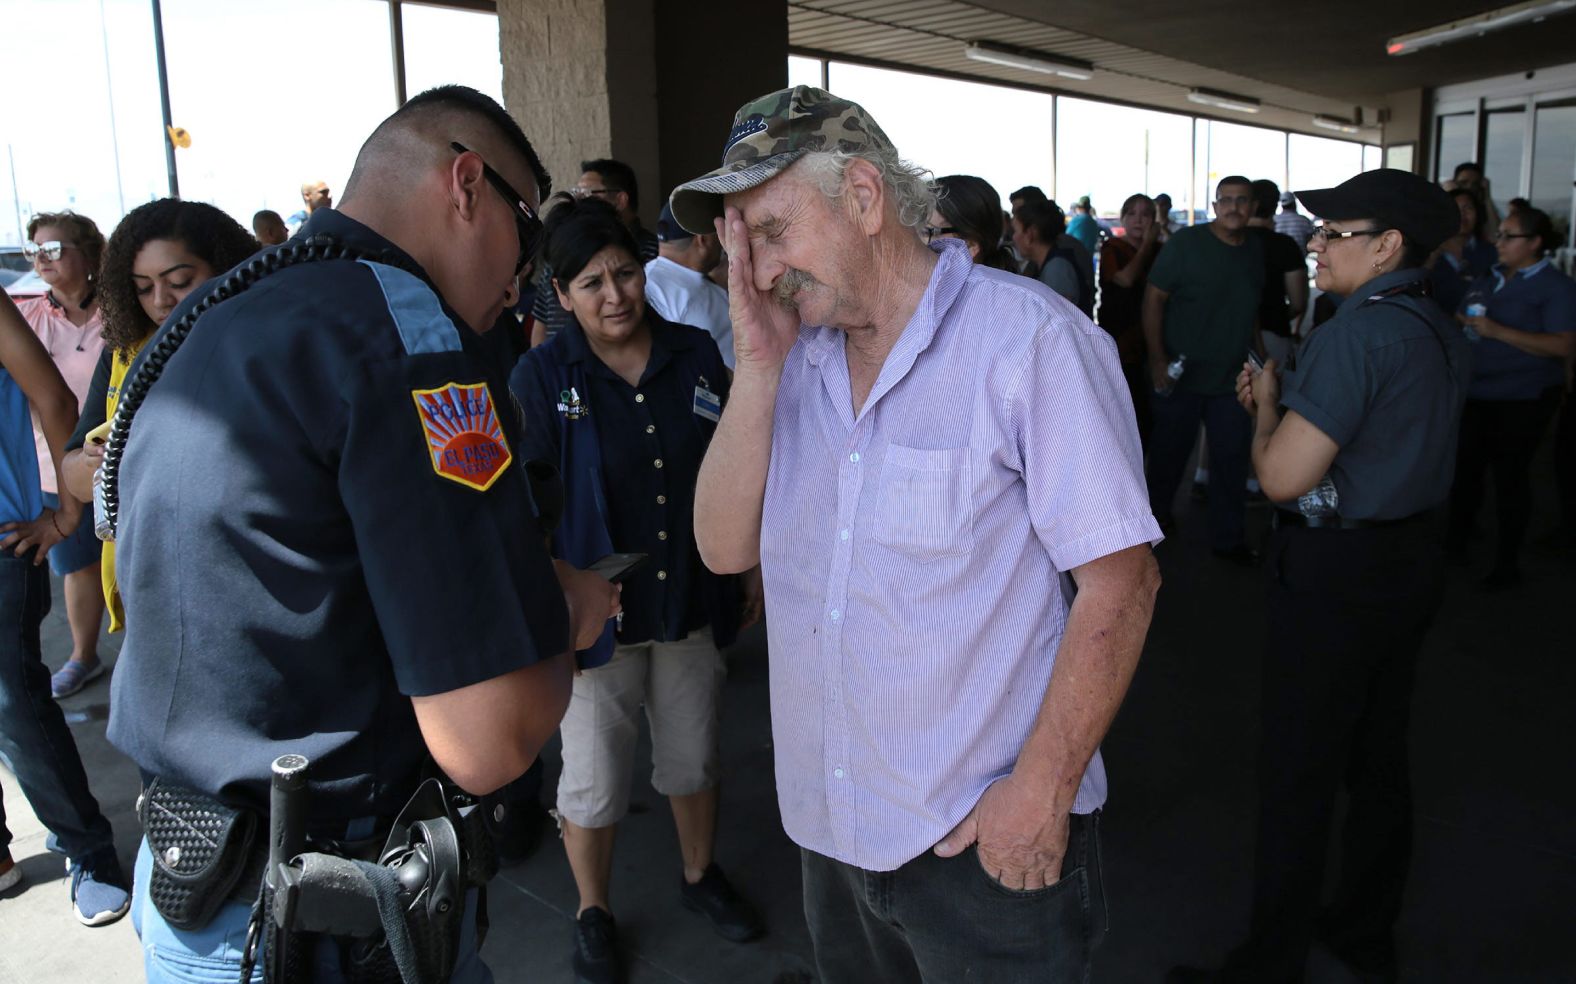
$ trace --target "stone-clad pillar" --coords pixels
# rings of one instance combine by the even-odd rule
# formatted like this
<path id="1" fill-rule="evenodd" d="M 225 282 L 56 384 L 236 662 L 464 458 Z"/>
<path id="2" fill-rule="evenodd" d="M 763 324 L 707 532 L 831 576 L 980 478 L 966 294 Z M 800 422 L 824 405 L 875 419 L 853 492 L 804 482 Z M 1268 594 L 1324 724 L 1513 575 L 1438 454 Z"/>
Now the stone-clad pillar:
<path id="1" fill-rule="evenodd" d="M 557 188 L 567 187 L 578 177 L 580 160 L 610 156 L 631 164 L 640 182 L 642 219 L 651 226 L 670 187 L 717 165 L 734 110 L 747 100 L 786 85 L 787 15 L 785 0 L 753 0 L 725 3 L 714 0 L 497 0 L 506 105 L 540 152 Z"/>

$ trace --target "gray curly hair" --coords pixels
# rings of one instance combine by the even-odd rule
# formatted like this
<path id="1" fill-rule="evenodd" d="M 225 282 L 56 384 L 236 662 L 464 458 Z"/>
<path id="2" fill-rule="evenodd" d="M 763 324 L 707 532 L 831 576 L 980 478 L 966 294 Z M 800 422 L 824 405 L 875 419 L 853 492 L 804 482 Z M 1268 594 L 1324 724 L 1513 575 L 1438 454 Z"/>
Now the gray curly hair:
<path id="1" fill-rule="evenodd" d="M 902 224 L 917 233 L 927 222 L 935 206 L 937 195 L 929 170 L 901 159 L 892 148 L 872 148 L 852 152 L 839 150 L 810 152 L 799 163 L 833 204 L 840 201 L 846 189 L 845 178 L 847 166 L 855 159 L 865 160 L 877 168 L 888 191 L 893 198 L 899 220 Z"/>

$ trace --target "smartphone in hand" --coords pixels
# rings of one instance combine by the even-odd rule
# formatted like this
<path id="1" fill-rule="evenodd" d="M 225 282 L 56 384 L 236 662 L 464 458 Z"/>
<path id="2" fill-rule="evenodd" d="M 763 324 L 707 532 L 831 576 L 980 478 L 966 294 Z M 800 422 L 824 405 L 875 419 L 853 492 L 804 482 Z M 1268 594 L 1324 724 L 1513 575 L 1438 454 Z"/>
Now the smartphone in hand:
<path id="1" fill-rule="evenodd" d="M 586 570 L 599 575 L 613 583 L 620 583 L 623 579 L 646 563 L 650 556 L 643 553 L 615 553 L 604 556 L 587 566 Z"/>
<path id="2" fill-rule="evenodd" d="M 1247 361 L 1255 375 L 1263 371 L 1265 365 L 1255 350 L 1250 349 L 1247 353 Z"/>

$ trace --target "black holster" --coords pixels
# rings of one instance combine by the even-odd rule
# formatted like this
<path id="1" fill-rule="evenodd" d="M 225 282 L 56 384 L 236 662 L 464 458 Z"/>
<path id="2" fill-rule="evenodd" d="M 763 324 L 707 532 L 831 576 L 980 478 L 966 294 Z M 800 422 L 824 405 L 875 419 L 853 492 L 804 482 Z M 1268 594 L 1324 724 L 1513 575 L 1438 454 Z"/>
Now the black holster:
<path id="1" fill-rule="evenodd" d="M 148 893 L 158 912 L 174 928 L 188 931 L 201 929 L 211 921 L 221 905 L 240 889 L 247 897 L 261 872 L 263 855 L 255 846 L 258 818 L 249 812 L 232 808 L 205 794 L 177 786 L 155 778 L 138 799 L 138 816 L 153 859 Z M 251 880 L 243 878 L 250 871 Z"/>
<path id="2" fill-rule="evenodd" d="M 477 946 L 485 934 L 485 885 L 497 871 L 495 852 L 473 798 L 434 779 L 425 780 L 396 820 L 375 861 L 304 849 L 299 827 L 303 814 L 304 765 L 294 770 L 298 785 L 292 790 L 281 786 L 281 772 L 276 762 L 269 837 L 271 854 L 248 934 L 248 962 L 260 955 L 268 984 L 305 982 L 318 940 L 326 935 L 340 941 L 341 972 L 353 984 L 444 984 L 453 972 L 470 889 L 478 889 Z"/>

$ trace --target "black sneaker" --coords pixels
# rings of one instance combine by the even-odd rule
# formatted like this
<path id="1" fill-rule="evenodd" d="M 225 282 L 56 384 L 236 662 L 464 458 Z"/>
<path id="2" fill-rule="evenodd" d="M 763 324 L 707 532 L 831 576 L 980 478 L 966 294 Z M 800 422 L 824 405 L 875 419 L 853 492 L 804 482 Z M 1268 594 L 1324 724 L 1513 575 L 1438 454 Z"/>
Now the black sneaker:
<path id="1" fill-rule="evenodd" d="M 610 913 L 599 907 L 590 907 L 580 914 L 576 923 L 573 963 L 577 984 L 621 984 L 624 978 L 618 952 L 616 922 Z"/>
<path id="2" fill-rule="evenodd" d="M 759 915 L 751 905 L 736 893 L 717 864 L 711 863 L 697 883 L 691 884 L 681 878 L 681 900 L 684 907 L 708 917 L 718 934 L 733 942 L 747 942 L 764 934 L 764 925 Z"/>

